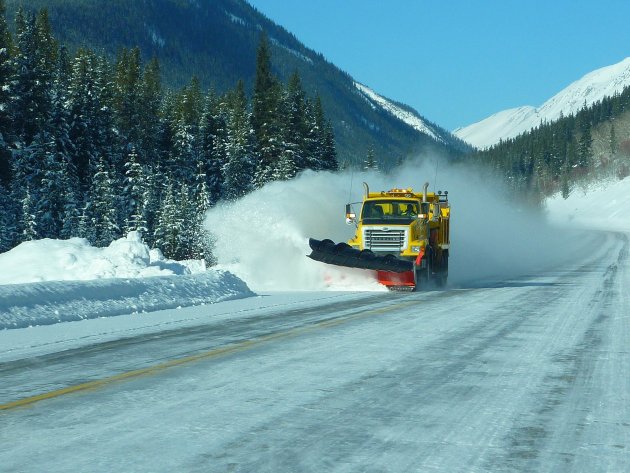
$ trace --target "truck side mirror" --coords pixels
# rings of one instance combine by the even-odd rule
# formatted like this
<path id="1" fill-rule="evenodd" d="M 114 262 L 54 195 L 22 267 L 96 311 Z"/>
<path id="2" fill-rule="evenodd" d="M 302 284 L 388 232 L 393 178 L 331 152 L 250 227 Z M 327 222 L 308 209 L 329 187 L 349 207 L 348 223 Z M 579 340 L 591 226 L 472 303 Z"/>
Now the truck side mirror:
<path id="1" fill-rule="evenodd" d="M 346 218 L 346 224 L 350 225 L 356 222 L 356 214 L 353 212 L 351 204 L 346 204 L 346 210 L 345 208 Z"/>

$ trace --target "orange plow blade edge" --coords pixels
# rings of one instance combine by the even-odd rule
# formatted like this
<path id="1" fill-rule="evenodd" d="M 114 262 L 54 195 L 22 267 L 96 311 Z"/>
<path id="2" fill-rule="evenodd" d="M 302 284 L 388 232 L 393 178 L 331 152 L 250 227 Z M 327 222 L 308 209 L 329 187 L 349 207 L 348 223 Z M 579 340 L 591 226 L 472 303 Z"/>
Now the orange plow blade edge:
<path id="1" fill-rule="evenodd" d="M 414 271 L 408 271 L 400 273 L 395 273 L 384 271 L 376 271 L 377 277 L 378 282 L 383 285 L 389 288 L 404 287 L 408 287 L 412 290 L 416 285 L 416 283 L 414 275 Z"/>

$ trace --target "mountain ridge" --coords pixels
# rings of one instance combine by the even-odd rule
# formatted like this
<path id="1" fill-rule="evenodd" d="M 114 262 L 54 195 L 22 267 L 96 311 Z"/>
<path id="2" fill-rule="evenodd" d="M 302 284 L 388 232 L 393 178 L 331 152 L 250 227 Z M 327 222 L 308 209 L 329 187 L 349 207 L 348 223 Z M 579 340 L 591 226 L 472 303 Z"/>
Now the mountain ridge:
<path id="1" fill-rule="evenodd" d="M 56 38 L 73 49 L 86 46 L 114 57 L 120 49 L 138 46 L 145 62 L 154 56 L 159 59 L 165 84 L 170 87 L 181 87 L 187 84 L 192 76 L 197 76 L 202 86 L 222 92 L 233 87 L 239 79 L 244 79 L 247 89 L 251 93 L 255 70 L 255 57 L 261 31 L 265 31 L 271 43 L 273 72 L 285 82 L 295 70 L 299 71 L 305 91 L 311 96 L 320 95 L 327 116 L 331 121 L 336 137 L 339 160 L 355 165 L 362 163 L 369 149 L 373 149 L 383 168 L 393 167 L 400 160 L 430 147 L 454 155 L 470 149 L 443 128 L 434 126 L 441 140 L 420 131 L 382 107 L 372 107 L 356 89 L 351 76 L 299 41 L 294 35 L 275 23 L 243 0 L 215 0 L 204 2 L 193 0 L 59 0 L 6 0 L 9 18 L 21 5 L 29 10 L 47 8 Z M 415 111 L 418 119 L 424 119 Z"/>
<path id="2" fill-rule="evenodd" d="M 609 97 L 621 92 L 625 87 L 630 86 L 630 56 L 617 63 L 600 68 L 590 72 L 573 82 L 553 96 L 539 107 L 523 106 L 504 110 L 496 113 L 480 121 L 453 131 L 454 135 L 478 148 L 486 148 L 506 139 L 513 138 L 538 126 L 542 122 L 551 122 L 568 115 L 575 114 L 586 105 L 591 105 L 605 97 Z"/>

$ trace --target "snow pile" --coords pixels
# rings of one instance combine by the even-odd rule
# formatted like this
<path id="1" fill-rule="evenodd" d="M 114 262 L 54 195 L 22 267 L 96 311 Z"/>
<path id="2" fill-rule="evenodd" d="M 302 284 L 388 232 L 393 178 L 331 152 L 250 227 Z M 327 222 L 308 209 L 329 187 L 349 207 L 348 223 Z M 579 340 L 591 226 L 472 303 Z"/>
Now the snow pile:
<path id="1" fill-rule="evenodd" d="M 159 250 L 150 250 L 142 240 L 139 232 L 130 232 L 127 237 L 114 241 L 106 248 L 96 248 L 91 246 L 86 239 L 74 238 L 67 240 L 55 240 L 47 239 L 25 242 L 13 249 L 0 255 L 0 285 L 48 281 L 73 280 L 88 280 L 110 278 L 130 278 L 156 276 L 191 274 L 205 271 L 205 264 L 200 261 L 192 261 L 178 262 L 165 259 Z"/>
<path id="2" fill-rule="evenodd" d="M 0 329 L 9 329 L 121 315 L 213 303 L 228 300 L 254 296 L 245 283 L 232 274 L 222 271 L 209 271 L 204 273 L 192 275 L 126 279 L 113 279 L 86 281 L 62 281 L 0 286 Z"/>
<path id="3" fill-rule="evenodd" d="M 559 195 L 555 196 L 547 201 L 546 205 L 550 221 L 560 225 L 570 225 L 583 228 L 605 230 L 630 232 L 630 177 L 617 182 L 596 189 L 586 190 L 574 190 L 566 200 Z"/>
<path id="4" fill-rule="evenodd" d="M 202 261 L 177 262 L 165 259 L 158 250 L 150 250 L 137 232 L 131 232 L 127 237 L 114 241 L 108 248 L 94 248 L 84 239 L 75 238 L 65 241 L 48 239 L 26 242 L 6 253 L 0 255 L 0 329 L 16 328 L 103 317 L 211 303 L 254 295 L 245 283 L 229 272 L 206 269 Z"/>
<path id="5" fill-rule="evenodd" d="M 566 116 L 576 113 L 585 105 L 589 105 L 620 92 L 626 87 L 630 85 L 630 57 L 616 64 L 598 69 L 586 75 L 574 82 L 554 96 L 538 108 L 527 106 L 501 111 L 479 122 L 454 130 L 455 135 L 471 144 L 480 148 L 488 147 L 498 143 L 500 139 L 509 139 L 540 125 L 541 121 L 551 122 L 557 120 L 562 115 Z"/>

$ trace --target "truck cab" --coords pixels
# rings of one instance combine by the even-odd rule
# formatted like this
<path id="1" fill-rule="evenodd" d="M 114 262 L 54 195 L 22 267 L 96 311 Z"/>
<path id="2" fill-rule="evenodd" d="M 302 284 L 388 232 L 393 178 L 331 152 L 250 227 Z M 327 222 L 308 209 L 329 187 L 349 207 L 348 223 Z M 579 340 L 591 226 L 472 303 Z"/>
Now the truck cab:
<path id="1" fill-rule="evenodd" d="M 450 247 L 449 232 L 450 209 L 447 192 L 428 193 L 428 182 L 421 193 L 416 193 L 410 188 L 405 189 L 397 188 L 379 192 L 370 192 L 368 186 L 364 183 L 366 189 L 358 220 L 351 204 L 346 207 L 346 222 L 356 226 L 356 233 L 347 243 L 356 250 L 369 250 L 377 255 L 391 255 L 401 259 L 414 262 L 413 285 L 418 285 L 421 280 L 435 279 L 438 285 L 445 283 L 448 270 L 448 252 Z M 395 286 L 401 285 L 400 277 L 391 273 L 379 274 L 379 281 L 386 285 Z M 387 283 L 388 277 L 394 277 L 395 281 Z"/>

